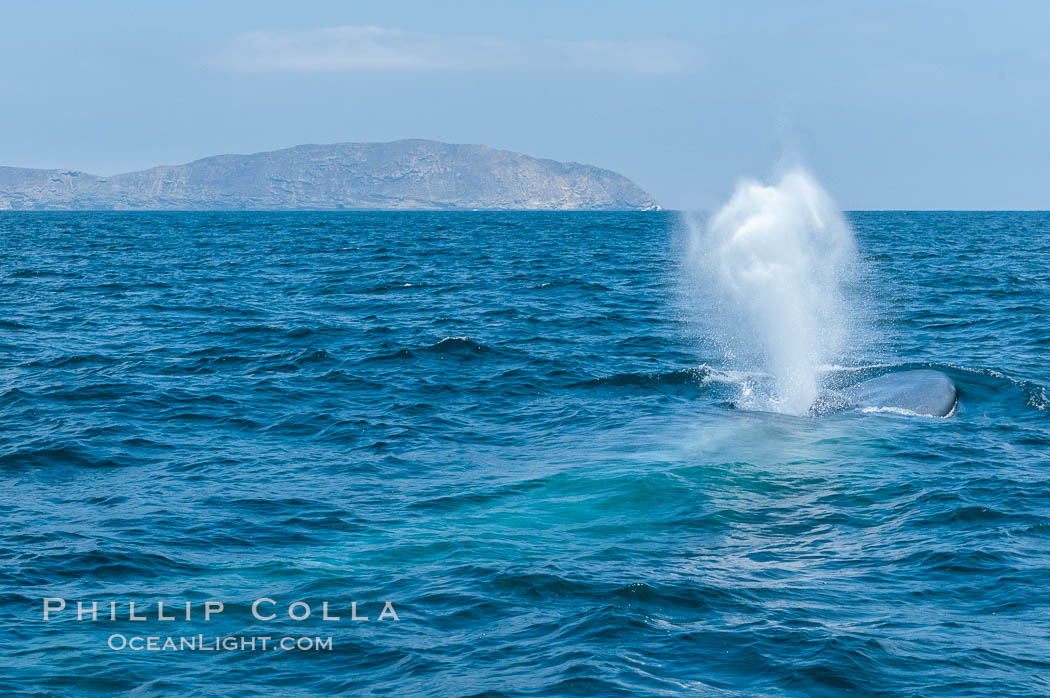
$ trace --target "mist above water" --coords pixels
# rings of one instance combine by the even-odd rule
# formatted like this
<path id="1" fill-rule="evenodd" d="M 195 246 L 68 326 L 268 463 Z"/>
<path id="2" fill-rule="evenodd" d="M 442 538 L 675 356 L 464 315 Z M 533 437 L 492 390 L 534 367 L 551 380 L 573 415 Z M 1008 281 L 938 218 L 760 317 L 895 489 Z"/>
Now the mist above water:
<path id="1" fill-rule="evenodd" d="M 692 222 L 688 265 L 697 283 L 692 289 L 704 335 L 721 353 L 726 368 L 757 377 L 743 382 L 742 407 L 806 415 L 821 393 L 821 366 L 840 363 L 850 339 L 852 317 L 844 288 L 856 265 L 856 247 L 852 230 L 828 194 L 810 174 L 796 167 L 771 186 L 752 180 L 741 181 L 729 201 L 705 223 Z"/>

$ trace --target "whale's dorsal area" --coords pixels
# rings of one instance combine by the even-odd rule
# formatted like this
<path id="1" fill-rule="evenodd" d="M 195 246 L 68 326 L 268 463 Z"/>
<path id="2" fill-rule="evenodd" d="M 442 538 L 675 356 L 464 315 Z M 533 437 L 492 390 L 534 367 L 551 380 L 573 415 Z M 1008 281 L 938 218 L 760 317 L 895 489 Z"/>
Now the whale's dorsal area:
<path id="1" fill-rule="evenodd" d="M 948 376 L 938 371 L 926 369 L 919 369 L 886 374 L 857 384 L 846 391 L 851 405 L 861 409 L 880 409 L 940 417 L 950 415 L 957 405 L 958 394 L 956 386 Z"/>

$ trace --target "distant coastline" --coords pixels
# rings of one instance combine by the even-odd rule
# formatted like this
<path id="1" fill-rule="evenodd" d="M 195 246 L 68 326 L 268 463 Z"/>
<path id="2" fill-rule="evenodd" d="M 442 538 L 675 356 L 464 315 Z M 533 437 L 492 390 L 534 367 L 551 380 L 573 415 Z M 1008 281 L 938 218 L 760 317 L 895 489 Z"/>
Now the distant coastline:
<path id="1" fill-rule="evenodd" d="M 660 210 L 654 198 L 621 174 L 594 166 L 543 159 L 480 145 L 459 145 L 416 139 L 380 143 L 348 143 L 328 145 L 302 145 L 280 150 L 244 155 L 219 155 L 180 165 L 159 167 L 106 177 L 78 171 L 0 167 L 0 210 L 533 210 Z"/>

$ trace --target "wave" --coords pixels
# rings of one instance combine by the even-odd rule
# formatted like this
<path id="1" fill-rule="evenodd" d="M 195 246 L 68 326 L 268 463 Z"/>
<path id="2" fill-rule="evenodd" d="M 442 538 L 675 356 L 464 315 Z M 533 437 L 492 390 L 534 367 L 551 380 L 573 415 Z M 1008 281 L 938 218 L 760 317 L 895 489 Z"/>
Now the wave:
<path id="1" fill-rule="evenodd" d="M 381 294 L 404 291 L 416 291 L 428 288 L 428 285 L 423 283 L 417 283 L 406 281 L 399 280 L 393 281 L 383 282 L 371 287 L 358 289 L 350 292 L 361 295 Z"/>
<path id="2" fill-rule="evenodd" d="M 494 352 L 494 349 L 478 342 L 477 342 L 466 336 L 460 336 L 458 337 L 446 337 L 438 342 L 424 347 L 421 351 L 430 353 L 449 354 L 484 354 Z"/>
<path id="3" fill-rule="evenodd" d="M 21 364 L 21 368 L 66 368 L 87 365 L 112 364 L 117 362 L 116 358 L 99 354 L 67 354 L 44 359 L 37 359 Z"/>
<path id="4" fill-rule="evenodd" d="M 683 369 L 662 373 L 624 373 L 591 379 L 574 383 L 568 386 L 574 388 L 638 388 L 646 390 L 662 390 L 666 388 L 677 388 L 686 387 L 701 390 L 707 386 L 712 375 L 711 371 L 702 367 L 688 369 Z"/>
<path id="5" fill-rule="evenodd" d="M 215 304 L 209 305 L 181 304 L 165 304 L 150 302 L 136 307 L 158 313 L 182 313 L 221 317 L 233 316 L 242 317 L 258 317 L 265 314 L 264 310 L 241 306 L 231 306 Z"/>
<path id="6" fill-rule="evenodd" d="M 89 444 L 76 440 L 58 440 L 36 447 L 24 447 L 0 453 L 0 472 L 31 472 L 37 470 L 64 469 L 75 471 L 82 469 L 115 469 L 135 464 L 141 458 L 130 458 L 124 455 L 116 456 L 111 452 L 99 449 L 93 449 Z"/>
<path id="7" fill-rule="evenodd" d="M 372 355 L 363 359 L 361 363 L 407 361 L 415 359 L 421 356 L 436 355 L 441 358 L 448 357 L 471 359 L 502 353 L 502 350 L 486 345 L 466 336 L 446 337 L 436 342 L 421 347 L 397 349 L 391 352 Z"/>
<path id="8" fill-rule="evenodd" d="M 388 354 L 382 354 L 366 357 L 361 363 L 400 361 L 411 359 L 415 357 L 415 353 L 408 349 L 400 349 Z"/>
<path id="9" fill-rule="evenodd" d="M 586 281 L 578 279 L 566 279 L 562 280 L 548 281 L 532 287 L 538 290 L 568 289 L 572 289 L 594 291 L 611 291 L 609 287 L 601 283 Z"/>

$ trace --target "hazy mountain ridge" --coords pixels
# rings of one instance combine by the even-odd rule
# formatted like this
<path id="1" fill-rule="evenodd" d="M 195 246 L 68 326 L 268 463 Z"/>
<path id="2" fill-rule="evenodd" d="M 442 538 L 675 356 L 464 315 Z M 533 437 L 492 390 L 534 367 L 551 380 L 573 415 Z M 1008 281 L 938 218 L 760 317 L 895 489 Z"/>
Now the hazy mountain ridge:
<path id="1" fill-rule="evenodd" d="M 31 210 L 215 210 L 372 209 L 420 210 L 441 209 L 612 210 L 654 210 L 660 208 L 650 195 L 617 172 L 577 163 L 563 163 L 477 145 L 456 145 L 424 140 L 404 140 L 387 143 L 348 143 L 328 145 L 305 145 L 248 155 L 219 155 L 176 166 L 164 166 L 106 177 L 75 171 L 0 167 L 0 209 Z"/>

